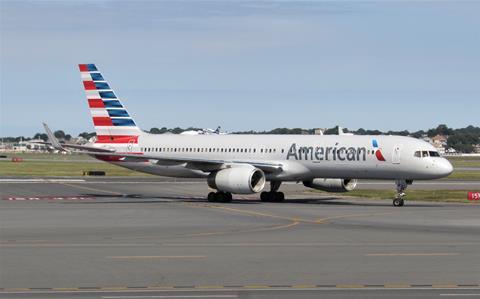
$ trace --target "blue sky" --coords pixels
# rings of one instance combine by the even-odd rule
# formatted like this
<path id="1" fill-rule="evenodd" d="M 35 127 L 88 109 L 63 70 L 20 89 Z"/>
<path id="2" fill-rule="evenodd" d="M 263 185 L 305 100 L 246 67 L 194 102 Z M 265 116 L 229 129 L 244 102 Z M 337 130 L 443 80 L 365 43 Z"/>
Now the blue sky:
<path id="1" fill-rule="evenodd" d="M 176 1 L 1 1 L 1 73 L 0 136 L 31 135 L 42 130 L 41 122 L 46 121 L 55 129 L 62 129 L 73 134 L 93 129 L 77 67 L 77 63 L 95 63 L 142 128 L 188 126 L 215 128 L 218 124 L 227 130 L 261 130 L 279 127 L 331 127 L 337 125 L 355 129 L 362 127 L 381 130 L 424 129 L 445 123 L 453 127 L 479 125 L 480 97 L 480 1 L 462 2 L 397 2 L 389 1 L 371 2 L 353 1 L 318 2 Z"/>

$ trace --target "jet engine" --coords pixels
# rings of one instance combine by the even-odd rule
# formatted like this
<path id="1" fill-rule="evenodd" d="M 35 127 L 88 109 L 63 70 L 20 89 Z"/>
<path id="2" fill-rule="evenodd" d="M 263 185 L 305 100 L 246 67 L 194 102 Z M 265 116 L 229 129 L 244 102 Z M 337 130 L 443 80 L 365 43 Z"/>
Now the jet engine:
<path id="1" fill-rule="evenodd" d="M 320 178 L 316 178 L 309 181 L 303 181 L 304 186 L 311 188 L 320 190 L 328 192 L 346 192 L 354 190 L 357 184 L 357 179 L 338 179 Z"/>
<path id="2" fill-rule="evenodd" d="M 207 180 L 209 187 L 225 192 L 229 192 L 237 194 L 251 194 L 260 192 L 264 188 L 266 180 L 264 172 L 259 169 L 249 165 L 243 165 L 241 166 L 228 168 L 213 172 L 208 176 Z"/>

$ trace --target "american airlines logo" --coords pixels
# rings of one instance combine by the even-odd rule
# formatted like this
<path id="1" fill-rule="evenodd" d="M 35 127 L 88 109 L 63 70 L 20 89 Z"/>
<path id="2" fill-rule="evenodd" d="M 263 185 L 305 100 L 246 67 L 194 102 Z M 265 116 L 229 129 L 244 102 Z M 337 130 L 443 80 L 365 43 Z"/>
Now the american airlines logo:
<path id="1" fill-rule="evenodd" d="M 367 153 L 367 147 L 325 147 L 319 146 L 315 147 L 311 146 L 299 146 L 295 143 L 293 143 L 288 151 L 286 159 L 289 160 L 298 160 L 335 161 L 366 161 Z M 373 139 L 372 141 L 372 145 L 374 149 L 373 152 L 379 161 L 385 161 L 385 159 L 380 149 L 379 149 L 377 140 Z"/>
<path id="2" fill-rule="evenodd" d="M 385 161 L 385 159 L 380 149 L 379 148 L 378 143 L 376 139 L 373 139 L 372 141 L 372 145 L 374 148 L 375 155 L 378 160 L 381 161 Z"/>
<path id="3" fill-rule="evenodd" d="M 365 161 L 366 159 L 367 151 L 366 147 L 323 147 L 319 146 L 315 147 L 311 146 L 299 146 L 298 148 L 296 143 L 293 143 L 288 151 L 286 159 L 289 160 L 309 160 L 326 161 L 330 160 L 337 161 L 335 160 L 344 161 Z"/>

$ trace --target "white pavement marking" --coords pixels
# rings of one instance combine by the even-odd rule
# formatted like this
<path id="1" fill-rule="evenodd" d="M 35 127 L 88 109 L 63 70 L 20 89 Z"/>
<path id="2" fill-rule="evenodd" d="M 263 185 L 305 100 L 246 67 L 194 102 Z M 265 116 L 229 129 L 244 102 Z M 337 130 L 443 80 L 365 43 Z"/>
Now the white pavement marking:
<path id="1" fill-rule="evenodd" d="M 364 255 L 367 256 L 373 256 L 384 257 L 403 256 L 457 256 L 461 254 L 459 253 L 368 253 Z"/>
<path id="2" fill-rule="evenodd" d="M 449 294 L 447 293 L 445 294 L 440 294 L 440 296 L 449 296 L 453 297 L 468 296 L 475 296 L 480 297 L 480 293 L 475 294 L 473 293 L 469 294 L 471 293 L 453 293 Z"/>
<path id="3" fill-rule="evenodd" d="M 181 256 L 183 255 L 176 255 L 168 256 L 164 255 L 166 256 L 107 256 L 108 259 L 157 259 L 202 259 L 207 257 L 208 256 L 200 255 L 187 255 Z"/>
<path id="4" fill-rule="evenodd" d="M 143 295 L 144 296 L 140 295 L 136 296 L 102 296 L 102 298 L 107 299 L 122 299 L 153 298 L 238 298 L 238 296 L 236 295 L 151 295 L 147 296 Z"/>
<path id="5" fill-rule="evenodd" d="M 0 183 L 50 183 L 55 182 L 53 183 L 60 182 L 85 182 L 85 180 L 83 179 L 0 179 Z"/>
<path id="6" fill-rule="evenodd" d="M 433 181 L 431 182 L 414 182 L 413 186 L 414 185 L 440 185 L 438 184 L 445 185 L 478 185 L 479 183 L 478 181 L 464 182 L 449 182 L 437 181 Z M 394 184 L 393 180 L 392 182 L 358 182 L 358 185 L 394 185 Z"/>

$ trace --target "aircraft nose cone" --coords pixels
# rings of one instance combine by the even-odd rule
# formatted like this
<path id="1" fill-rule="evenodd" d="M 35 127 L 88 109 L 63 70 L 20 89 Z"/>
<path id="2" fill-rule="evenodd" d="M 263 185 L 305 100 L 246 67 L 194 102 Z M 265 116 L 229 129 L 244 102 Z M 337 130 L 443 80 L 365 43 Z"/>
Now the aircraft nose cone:
<path id="1" fill-rule="evenodd" d="M 443 159 L 439 165 L 439 171 L 443 178 L 449 175 L 453 172 L 453 167 L 451 163 L 446 159 Z"/>

